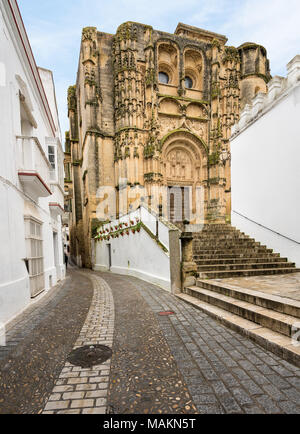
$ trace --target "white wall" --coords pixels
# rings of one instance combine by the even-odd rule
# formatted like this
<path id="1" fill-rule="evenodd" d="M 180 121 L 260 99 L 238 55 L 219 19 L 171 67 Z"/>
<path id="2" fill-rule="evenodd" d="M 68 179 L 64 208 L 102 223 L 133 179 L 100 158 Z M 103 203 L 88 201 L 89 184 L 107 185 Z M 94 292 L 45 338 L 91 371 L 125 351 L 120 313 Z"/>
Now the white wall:
<path id="1" fill-rule="evenodd" d="M 22 259 L 26 257 L 25 241 L 25 231 L 23 214 L 24 202 L 17 192 L 12 190 L 11 188 L 0 181 L 0 196 L 1 200 L 0 215 L 0 238 L 1 242 L 0 253 L 0 323 L 5 323 L 13 316 L 22 310 L 30 301 L 30 296 L 29 279 L 25 263 Z"/>
<path id="2" fill-rule="evenodd" d="M 96 263 L 94 267 L 95 271 L 109 271 L 108 250 L 108 245 L 111 244 L 112 260 L 112 266 L 110 269 L 113 273 L 131 275 L 158 285 L 171 292 L 170 277 L 170 270 L 169 257 L 142 228 L 140 233 L 126 235 L 122 238 L 112 239 L 108 242 L 101 241 L 96 241 L 95 250 L 96 248 Z"/>
<path id="3" fill-rule="evenodd" d="M 273 249 L 275 253 L 280 253 L 282 257 L 285 257 L 289 259 L 289 261 L 294 262 L 299 269 L 300 267 L 300 246 L 289 240 L 263 228 L 252 222 L 234 213 L 232 215 L 232 225 L 236 227 L 246 234 L 250 235 L 267 247 Z"/>
<path id="4" fill-rule="evenodd" d="M 23 82 L 25 86 L 26 100 L 31 107 L 31 113 L 38 127 L 31 127 L 22 133 L 36 137 L 47 157 L 48 153 L 46 138 L 52 138 L 58 141 L 60 137 L 59 124 L 56 112 L 54 118 L 56 122 L 57 130 L 53 130 L 40 93 L 42 89 L 41 84 L 37 85 L 29 65 L 19 33 L 7 2 L 0 2 L 0 125 L 1 147 L 0 172 L 0 199 L 1 203 L 0 212 L 0 323 L 6 323 L 23 310 L 31 301 L 28 273 L 24 261 L 26 257 L 24 215 L 32 215 L 39 219 L 43 224 L 45 281 L 45 290 L 49 289 L 48 280 L 49 273 L 54 273 L 53 284 L 57 283 L 57 278 L 64 278 L 64 271 L 62 247 L 59 252 L 59 273 L 54 263 L 53 238 L 53 230 L 57 231 L 59 241 L 62 246 L 60 216 L 50 214 L 49 204 L 52 200 L 51 196 L 34 200 L 25 194 L 18 175 L 19 164 L 21 160 L 17 143 L 17 136 L 22 135 L 19 90 L 24 94 Z M 55 105 L 54 87 L 49 80 L 49 71 L 43 75 L 47 81 L 47 90 L 52 109 Z M 35 157 L 41 158 L 40 150 Z M 25 38 L 24 32 L 21 28 L 22 37 Z M 63 208 L 63 192 L 61 198 Z M 20 21 L 17 16 L 17 21 L 20 26 Z"/>
<path id="5" fill-rule="evenodd" d="M 108 245 L 111 245 L 111 259 L 112 265 L 110 269 L 113 273 L 123 274 L 135 276 L 159 286 L 168 291 L 171 291 L 170 261 L 170 257 L 147 232 L 142 226 L 141 231 L 134 234 L 131 231 L 129 236 L 125 233 L 124 237 L 112 238 L 108 241 L 96 241 L 93 249 L 95 253 L 95 262 L 94 269 L 97 271 L 105 271 L 109 270 L 109 262 Z M 104 226 L 105 229 L 115 225 L 119 222 L 128 222 L 138 217 L 151 231 L 153 235 L 156 235 L 156 217 L 150 214 L 144 207 L 139 210 L 123 217 L 120 220 L 113 222 L 109 225 Z M 163 245 L 169 245 L 169 229 L 160 221 L 159 226 L 162 239 L 158 238 Z"/>
<path id="6" fill-rule="evenodd" d="M 247 107 L 248 112 L 246 126 L 242 114 L 240 125 L 236 127 L 231 143 L 232 161 L 232 224 L 295 263 L 300 267 L 300 245 L 263 228 L 235 213 L 237 212 L 258 223 L 300 243 L 300 178 L 299 174 L 300 162 L 300 83 L 296 81 L 290 83 L 281 79 L 282 87 L 274 98 L 274 95 L 266 96 L 260 108 L 257 119 L 251 117 L 251 113 L 254 117 L 253 107 Z M 268 88 L 272 88 L 271 82 Z"/>

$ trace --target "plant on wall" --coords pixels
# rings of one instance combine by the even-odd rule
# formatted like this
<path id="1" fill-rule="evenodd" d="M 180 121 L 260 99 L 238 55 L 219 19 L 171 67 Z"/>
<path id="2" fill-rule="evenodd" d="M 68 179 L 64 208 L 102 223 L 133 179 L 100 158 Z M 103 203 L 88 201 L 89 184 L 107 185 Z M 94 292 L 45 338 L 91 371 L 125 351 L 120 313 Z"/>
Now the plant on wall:
<path id="1" fill-rule="evenodd" d="M 104 241 L 109 241 L 110 239 L 114 239 L 119 238 L 120 234 L 123 238 L 125 234 L 129 236 L 131 232 L 134 234 L 137 232 L 139 233 L 141 229 L 142 225 L 142 224 L 139 218 L 135 218 L 136 222 L 135 224 L 134 220 L 129 220 L 129 222 L 121 222 L 115 225 L 105 229 L 105 228 L 101 231 L 98 232 L 97 236 L 94 237 L 95 240 Z"/>

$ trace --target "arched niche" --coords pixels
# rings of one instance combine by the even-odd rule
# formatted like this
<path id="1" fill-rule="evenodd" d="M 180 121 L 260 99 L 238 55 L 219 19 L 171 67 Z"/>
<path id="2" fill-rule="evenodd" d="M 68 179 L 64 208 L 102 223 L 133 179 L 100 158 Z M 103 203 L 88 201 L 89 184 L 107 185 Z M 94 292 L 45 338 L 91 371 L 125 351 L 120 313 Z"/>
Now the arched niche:
<path id="1" fill-rule="evenodd" d="M 205 110 L 201 104 L 196 103 L 192 103 L 187 106 L 186 113 L 187 117 L 198 118 L 203 118 L 207 116 L 206 110 Z"/>
<path id="2" fill-rule="evenodd" d="M 198 183 L 202 183 L 206 177 L 207 157 L 207 148 L 202 139 L 198 138 L 196 135 L 184 130 L 180 131 L 177 130 L 167 135 L 162 141 L 162 159 L 165 182 L 172 181 L 179 183 L 194 185 Z"/>
<path id="3" fill-rule="evenodd" d="M 181 107 L 180 103 L 176 100 L 171 98 L 165 98 L 160 102 L 159 107 L 159 113 L 174 114 L 178 115 L 182 113 L 181 112 L 180 107 Z"/>
<path id="4" fill-rule="evenodd" d="M 193 153 L 187 148 L 183 142 L 178 141 L 174 143 L 169 148 L 165 158 L 165 175 L 166 179 L 178 182 L 188 182 L 192 185 L 194 183 L 195 169 L 195 161 Z"/>
<path id="5" fill-rule="evenodd" d="M 192 80 L 192 85 L 191 89 L 197 90 L 199 91 L 203 91 L 203 87 L 204 65 L 203 56 L 200 50 L 193 49 L 188 47 L 184 52 L 184 75 Z"/>
<path id="6" fill-rule="evenodd" d="M 163 73 L 168 75 L 169 80 L 167 84 L 170 85 L 178 86 L 179 82 L 179 73 L 178 69 L 179 61 L 179 51 L 177 46 L 171 42 L 163 41 L 158 43 L 157 50 L 157 54 L 158 74 Z M 159 84 L 164 84 L 163 82 Z"/>

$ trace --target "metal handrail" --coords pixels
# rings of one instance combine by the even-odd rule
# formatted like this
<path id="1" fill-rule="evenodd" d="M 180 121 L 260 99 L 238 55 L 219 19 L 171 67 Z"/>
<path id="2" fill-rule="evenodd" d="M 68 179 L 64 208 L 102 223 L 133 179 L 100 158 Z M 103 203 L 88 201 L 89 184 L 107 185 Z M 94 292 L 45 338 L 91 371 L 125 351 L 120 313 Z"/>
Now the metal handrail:
<path id="1" fill-rule="evenodd" d="M 255 224 L 276 234 L 297 244 L 300 245 L 300 242 L 299 242 L 288 237 L 267 227 L 253 220 L 238 212 L 234 210 L 231 212 L 233 212 L 238 215 L 239 215 Z"/>

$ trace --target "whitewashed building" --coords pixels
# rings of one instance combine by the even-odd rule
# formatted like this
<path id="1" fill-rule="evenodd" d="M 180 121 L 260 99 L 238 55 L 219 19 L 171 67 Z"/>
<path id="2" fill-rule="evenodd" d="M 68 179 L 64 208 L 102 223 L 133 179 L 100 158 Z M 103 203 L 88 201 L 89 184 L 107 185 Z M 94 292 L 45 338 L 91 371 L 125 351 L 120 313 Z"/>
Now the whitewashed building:
<path id="1" fill-rule="evenodd" d="M 0 246 L 0 323 L 5 324 L 29 305 L 33 298 L 48 290 L 65 276 L 61 222 L 64 205 L 64 193 L 63 154 L 52 71 L 37 68 L 16 0 L 1 0 L 0 5 L 0 126 L 1 148 L 0 171 Z"/>
<path id="2" fill-rule="evenodd" d="M 232 163 L 232 224 L 282 255 L 288 258 L 300 267 L 300 178 L 299 174 L 300 162 L 300 55 L 296 55 L 287 66 L 287 78 L 276 76 L 268 83 L 268 94 L 258 93 L 250 105 L 246 106 L 241 114 L 239 123 L 233 128 L 231 141 Z"/>

